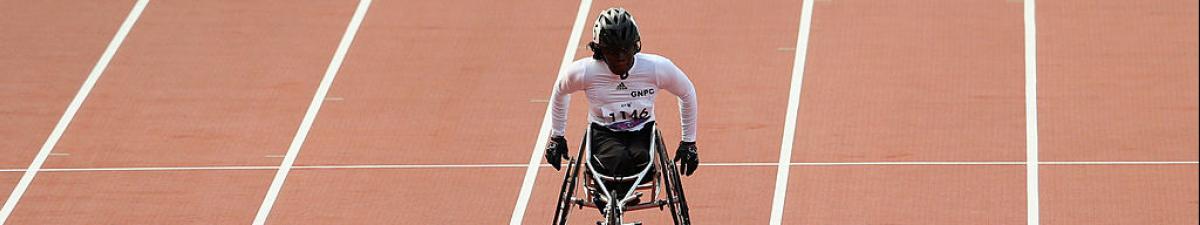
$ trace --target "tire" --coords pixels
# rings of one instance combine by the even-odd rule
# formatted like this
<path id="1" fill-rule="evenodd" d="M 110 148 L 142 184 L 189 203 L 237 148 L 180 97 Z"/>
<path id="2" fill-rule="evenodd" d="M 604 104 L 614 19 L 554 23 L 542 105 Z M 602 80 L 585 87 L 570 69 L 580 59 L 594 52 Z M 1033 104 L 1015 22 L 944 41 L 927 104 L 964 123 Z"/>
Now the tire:
<path id="1" fill-rule="evenodd" d="M 582 151 L 580 151 L 579 156 L 568 161 L 567 168 L 560 191 L 560 195 L 556 204 L 556 209 L 552 224 L 557 225 L 565 225 L 571 208 L 573 207 L 572 199 L 576 190 L 576 186 L 581 165 L 580 160 L 582 155 Z"/>
<path id="2" fill-rule="evenodd" d="M 667 202 L 668 207 L 671 213 L 675 225 L 691 225 L 689 211 L 685 195 L 680 180 L 680 174 L 674 162 L 666 156 L 667 155 L 661 147 L 658 154 L 664 157 L 659 157 L 659 162 L 663 168 L 661 172 L 663 185 L 666 192 Z"/>
<path id="3" fill-rule="evenodd" d="M 675 205 L 677 212 L 674 213 L 678 219 L 677 220 L 676 225 L 691 225 L 690 220 L 689 209 L 679 174 L 672 163 L 672 172 L 668 175 L 672 177 L 670 181 L 672 185 L 674 195 L 676 202 L 672 204 Z"/>

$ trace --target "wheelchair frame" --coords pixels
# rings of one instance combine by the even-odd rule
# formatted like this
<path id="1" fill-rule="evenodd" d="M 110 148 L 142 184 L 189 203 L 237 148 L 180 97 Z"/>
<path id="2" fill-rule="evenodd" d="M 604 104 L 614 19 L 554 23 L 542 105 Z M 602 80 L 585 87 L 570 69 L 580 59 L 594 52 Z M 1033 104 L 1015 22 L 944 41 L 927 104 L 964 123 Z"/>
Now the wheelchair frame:
<path id="1" fill-rule="evenodd" d="M 585 138 L 577 156 L 573 158 L 568 157 L 568 164 L 556 207 L 553 224 L 558 225 L 565 224 L 571 208 L 576 206 L 580 209 L 585 207 L 598 209 L 605 217 L 603 221 L 597 221 L 597 225 L 625 225 L 623 221 L 624 213 L 654 208 L 664 211 L 664 206 L 670 210 L 675 225 L 691 225 L 685 196 L 679 178 L 680 174 L 664 150 L 658 147 L 662 141 L 660 131 L 652 125 L 652 135 L 650 151 L 650 163 L 635 176 L 613 177 L 598 173 L 591 164 L 590 156 L 591 142 L 591 127 L 585 131 Z M 585 195 L 581 198 L 575 197 L 581 169 L 589 172 L 583 173 L 586 184 L 582 186 Z M 632 181 L 628 191 L 622 195 L 615 190 L 610 190 L 611 185 Z M 660 178 L 643 182 L 651 168 L 657 166 L 657 174 L 652 175 Z M 650 191 L 650 202 L 640 202 L 645 191 Z M 659 198 L 660 192 L 665 198 Z M 639 221 L 631 224 L 641 224 Z"/>

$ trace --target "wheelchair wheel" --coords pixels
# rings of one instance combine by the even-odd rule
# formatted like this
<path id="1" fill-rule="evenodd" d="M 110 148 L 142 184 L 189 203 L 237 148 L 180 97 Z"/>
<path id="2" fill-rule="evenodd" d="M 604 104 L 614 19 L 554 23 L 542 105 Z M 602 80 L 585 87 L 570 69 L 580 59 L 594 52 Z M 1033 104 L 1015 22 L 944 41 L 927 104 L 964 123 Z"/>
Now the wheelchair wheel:
<path id="1" fill-rule="evenodd" d="M 568 160 L 567 169 L 564 177 L 556 207 L 555 215 L 552 224 L 557 225 L 562 225 L 566 224 L 567 218 L 570 210 L 573 205 L 572 199 L 574 195 L 578 181 L 578 177 L 580 168 L 580 162 L 582 155 L 582 150 L 576 158 Z"/>
<path id="2" fill-rule="evenodd" d="M 668 201 L 668 207 L 670 211 L 675 225 L 691 225 L 689 211 L 685 195 L 680 180 L 680 172 L 678 171 L 674 162 L 666 156 L 665 151 L 660 148 L 660 155 L 665 157 L 659 157 L 660 163 L 663 167 L 662 174 L 662 180 Z"/>

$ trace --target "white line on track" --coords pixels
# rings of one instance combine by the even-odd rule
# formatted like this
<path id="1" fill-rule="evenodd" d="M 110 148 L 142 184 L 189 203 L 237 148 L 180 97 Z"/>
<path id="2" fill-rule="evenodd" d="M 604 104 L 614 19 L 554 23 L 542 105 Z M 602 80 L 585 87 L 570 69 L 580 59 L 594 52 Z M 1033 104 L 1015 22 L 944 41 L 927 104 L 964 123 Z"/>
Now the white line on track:
<path id="1" fill-rule="evenodd" d="M 304 169 L 469 169 L 473 168 L 477 169 L 482 168 L 524 168 L 529 165 L 523 164 L 407 164 L 409 165 L 401 164 L 399 165 L 331 165 L 309 166 L 298 166 L 295 168 Z M 542 164 L 538 166 L 550 167 L 550 164 Z"/>
<path id="2" fill-rule="evenodd" d="M 1040 220 L 1039 178 L 1038 127 L 1037 104 L 1037 65 L 1035 5 L 1036 0 L 1025 0 L 1023 12 L 1024 16 L 1025 89 L 1026 143 L 1026 167 L 1027 179 L 1026 183 L 1027 203 L 1027 225 L 1038 225 Z"/>
<path id="3" fill-rule="evenodd" d="M 291 166 L 295 170 L 342 170 L 365 169 L 483 169 L 506 168 L 527 168 L 528 164 L 363 164 L 359 165 L 325 165 Z M 280 166 L 181 166 L 179 167 L 135 167 L 81 168 L 42 168 L 38 172 L 110 172 L 133 171 L 194 171 L 217 170 L 277 170 Z M 797 162 L 789 163 L 790 166 L 944 166 L 982 166 L 991 165 L 1024 166 L 1026 162 L 1015 161 L 975 162 L 943 162 L 928 161 L 924 162 Z M 1145 165 L 1149 166 L 1162 165 L 1200 165 L 1199 161 L 1093 161 L 1089 162 L 1079 161 L 1064 161 L 1062 162 L 1040 162 L 1041 165 L 1085 166 L 1100 165 Z M 779 163 L 769 162 L 746 162 L 742 163 L 701 163 L 700 167 L 777 167 Z M 0 169 L 0 172 L 23 172 L 27 169 Z M 549 167 L 549 164 L 538 164 L 537 167 Z"/>
<path id="4" fill-rule="evenodd" d="M 523 168 L 527 166 L 526 164 L 375 164 L 371 165 L 323 165 L 301 166 L 292 166 L 291 168 L 295 170 L 346 169 L 455 169 L 462 168 L 466 169 L 473 168 Z M 101 168 L 70 168 L 42 169 L 41 172 L 75 172 L 120 171 L 192 171 L 215 170 L 275 170 L 281 168 L 278 166 L 191 166 L 189 167 L 123 167 Z M 24 171 L 23 169 L 0 169 L 0 172 L 19 172 Z M 547 163 L 542 166 L 549 166 Z"/>
<path id="5" fill-rule="evenodd" d="M 49 155 L 63 134 L 96 83 L 110 62 L 147 5 L 150 0 L 139 0 L 134 5 L 130 13 L 120 27 L 91 71 L 77 94 L 73 99 L 36 156 L 0 210 L 0 224 L 4 224 L 27 189 Z"/>
<path id="6" fill-rule="evenodd" d="M 792 78 L 780 152 L 776 181 L 770 219 L 770 225 L 777 225 L 782 224 L 783 210 L 784 206 L 793 147 L 796 122 L 800 101 L 800 97 L 807 53 L 813 9 L 813 0 L 803 0 L 792 72 Z"/>
<path id="7" fill-rule="evenodd" d="M 277 166 L 183 166 L 181 167 L 130 167 L 88 168 L 45 168 L 40 170 L 40 172 L 109 172 L 132 171 L 192 171 L 215 170 L 274 170 L 280 168 Z M 0 172 L 16 172 L 24 170 L 0 169 Z"/>
<path id="8" fill-rule="evenodd" d="M 1024 165 L 1024 162 L 831 162 L 829 163 L 791 163 L 792 166 L 867 166 L 890 165 Z"/>
<path id="9" fill-rule="evenodd" d="M 355 12 L 351 19 L 331 61 L 302 121 L 278 170 L 252 224 L 259 225 L 264 224 L 282 187 L 289 172 L 292 167 L 302 145 L 305 140 L 316 117 L 336 76 L 354 38 L 371 3 L 371 0 L 360 0 Z"/>
<path id="10" fill-rule="evenodd" d="M 547 104 L 542 122 L 524 177 L 522 185 L 509 222 L 510 225 L 517 225 L 522 223 L 523 217 L 527 207 L 537 175 L 538 166 L 544 153 L 545 142 L 549 139 L 552 104 Z M 573 61 L 578 49 L 577 45 L 581 38 L 592 2 L 592 0 L 581 0 L 572 28 L 569 40 L 566 44 L 565 51 L 562 59 L 560 65 L 556 80 L 564 78 L 566 69 Z M 548 99 L 552 99 L 557 92 L 553 91 Z"/>
<path id="11" fill-rule="evenodd" d="M 1194 161 L 1134 161 L 1112 162 L 1093 162 L 1071 161 L 1065 162 L 1038 162 L 1039 165 L 1165 165 L 1188 164 L 1200 164 L 1200 162 Z"/>

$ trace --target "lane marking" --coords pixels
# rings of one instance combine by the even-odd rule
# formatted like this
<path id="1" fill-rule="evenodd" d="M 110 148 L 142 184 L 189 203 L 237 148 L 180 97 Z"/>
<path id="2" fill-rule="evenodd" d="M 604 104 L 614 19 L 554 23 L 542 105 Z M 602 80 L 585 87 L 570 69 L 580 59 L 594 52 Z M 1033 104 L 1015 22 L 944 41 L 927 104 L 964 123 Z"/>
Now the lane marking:
<path id="1" fill-rule="evenodd" d="M 144 10 L 150 0 L 138 0 L 122 24 L 89 74 L 87 78 L 73 99 L 32 162 L 0 210 L 0 224 L 4 224 L 27 189 L 49 155 L 86 99 L 116 53 L 118 49 Z"/>
<path id="2" fill-rule="evenodd" d="M 342 63 L 370 5 L 371 0 L 360 0 L 355 12 L 352 17 L 320 84 L 298 129 L 282 162 L 255 218 L 252 224 L 259 225 L 264 224 L 287 177 L 302 146 L 321 107 Z"/>
<path id="3" fill-rule="evenodd" d="M 795 166 L 864 166 L 887 165 L 1023 165 L 1023 162 L 833 162 L 829 163 L 795 163 L 789 164 Z"/>
<path id="4" fill-rule="evenodd" d="M 517 225 L 521 224 L 526 210 L 537 175 L 539 165 L 543 156 L 545 143 L 549 139 L 550 128 L 552 124 L 551 117 L 552 108 L 553 104 L 547 104 L 542 123 L 529 160 L 522 185 L 509 222 L 510 225 Z M 555 82 L 559 79 L 563 79 L 565 75 L 567 67 L 573 62 L 577 51 L 582 47 L 577 46 L 581 38 L 586 21 L 587 16 L 593 0 L 581 0 L 574 22 L 568 42 L 566 44 L 564 53 Z M 552 89 L 551 95 L 547 98 L 547 102 L 557 93 Z"/>
<path id="5" fill-rule="evenodd" d="M 482 168 L 524 168 L 529 165 L 523 164 L 399 164 L 397 165 L 330 165 L 308 166 L 299 166 L 296 168 L 305 169 L 459 169 Z M 542 164 L 538 167 L 549 167 L 549 164 Z"/>
<path id="6" fill-rule="evenodd" d="M 770 220 L 771 225 L 782 225 L 782 220 L 789 173 L 794 141 L 794 135 L 796 127 L 796 121 L 800 100 L 800 96 L 804 74 L 813 10 L 813 0 L 803 0 L 802 9 L 793 65 L 791 86 L 789 95 L 784 128 L 778 166 Z"/>
<path id="7" fill-rule="evenodd" d="M 293 166 L 292 169 L 297 170 L 322 170 L 345 169 L 459 169 L 482 168 L 523 168 L 528 165 L 522 164 L 376 164 L 374 165 L 323 165 L 301 166 Z M 192 166 L 190 167 L 123 167 L 101 168 L 60 168 L 42 169 L 41 172 L 109 172 L 132 171 L 193 171 L 216 170 L 276 170 L 280 168 L 279 166 Z M 0 172 L 21 172 L 25 169 L 0 169 Z M 541 166 L 549 166 L 547 163 Z"/>
<path id="8" fill-rule="evenodd" d="M 1173 165 L 1184 164 L 1182 165 L 1191 164 L 1200 164 L 1200 162 L 1194 161 L 1135 161 L 1113 162 L 1092 162 L 1072 161 L 1067 162 L 1040 162 L 1037 164 L 1044 165 Z"/>
<path id="9" fill-rule="evenodd" d="M 477 169 L 500 168 L 527 168 L 528 164 L 363 164 L 359 165 L 324 165 L 292 166 L 293 170 L 324 170 L 367 169 Z M 219 170 L 277 170 L 280 166 L 181 166 L 179 167 L 120 167 L 98 168 L 42 168 L 38 172 L 94 172 L 117 171 L 186 171 Z M 998 161 L 994 162 L 933 162 L 810 162 L 790 163 L 789 166 L 938 166 L 942 165 L 955 166 L 996 165 L 1024 166 L 1026 162 L 1015 161 L 1007 162 Z M 1097 165 L 1148 165 L 1152 166 L 1159 165 L 1200 165 L 1199 161 L 1118 161 L 1096 162 L 1073 162 L 1040 162 L 1041 165 L 1088 166 Z M 701 167 L 777 167 L 779 163 L 769 162 L 752 162 L 748 163 L 700 163 Z M 0 172 L 23 172 L 27 169 L 0 169 Z M 538 167 L 549 167 L 549 164 L 539 164 Z"/>
<path id="10" fill-rule="evenodd" d="M 44 168 L 39 171 L 42 172 L 109 172 L 132 171 L 191 171 L 214 170 L 273 170 L 278 168 L 278 166 L 200 166 L 188 167 L 122 167 L 100 168 Z M 22 171 L 24 170 L 0 169 L 0 172 L 15 172 Z"/>
<path id="11" fill-rule="evenodd" d="M 1026 189 L 1027 195 L 1027 225 L 1038 225 L 1040 220 L 1039 173 L 1038 137 L 1037 96 L 1037 65 L 1035 5 L 1036 0 L 1027 0 L 1023 2 L 1025 57 L 1025 90 L 1026 138 L 1026 161 L 1027 185 Z"/>

